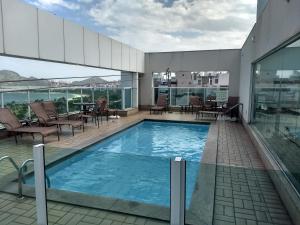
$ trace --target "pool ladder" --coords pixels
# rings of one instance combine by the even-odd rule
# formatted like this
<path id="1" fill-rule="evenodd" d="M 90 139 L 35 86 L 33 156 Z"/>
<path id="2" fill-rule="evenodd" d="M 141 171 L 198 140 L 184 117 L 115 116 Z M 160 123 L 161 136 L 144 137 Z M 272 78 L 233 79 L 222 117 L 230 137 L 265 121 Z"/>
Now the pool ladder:
<path id="1" fill-rule="evenodd" d="M 24 173 L 25 172 L 27 171 L 27 165 L 28 163 L 32 163 L 35 161 L 32 159 L 28 159 L 23 162 L 20 167 L 17 164 L 10 156 L 5 156 L 0 158 L 0 162 L 5 160 L 9 160 L 13 166 L 16 170 L 18 175 L 18 198 L 22 199 L 23 197 L 23 191 L 22 184 L 25 184 Z M 50 180 L 48 176 L 46 174 L 46 179 L 47 185 L 48 187 L 52 186 L 50 184 Z"/>

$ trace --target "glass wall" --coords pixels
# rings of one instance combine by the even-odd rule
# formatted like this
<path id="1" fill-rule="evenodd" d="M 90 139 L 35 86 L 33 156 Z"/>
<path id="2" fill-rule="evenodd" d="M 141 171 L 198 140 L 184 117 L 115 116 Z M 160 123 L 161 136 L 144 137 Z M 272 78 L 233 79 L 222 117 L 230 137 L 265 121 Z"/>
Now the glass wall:
<path id="1" fill-rule="evenodd" d="M 133 99 L 132 93 L 136 94 L 137 90 L 132 88 L 101 88 L 79 87 L 70 87 L 66 88 L 39 89 L 17 90 L 3 90 L 0 93 L 0 107 L 6 107 L 11 109 L 16 115 L 20 120 L 26 119 L 29 117 L 34 118 L 35 116 L 31 111 L 28 103 L 32 102 L 41 101 L 45 101 L 49 100 L 54 101 L 58 111 L 61 114 L 69 112 L 71 113 L 80 111 L 80 105 L 73 103 L 86 102 L 93 102 L 98 99 L 104 98 L 108 99 L 109 107 L 115 109 L 126 109 L 134 107 L 137 107 L 136 100 L 137 99 Z M 124 91 L 124 95 L 122 94 Z M 1 124 L 0 128 L 2 128 Z"/>
<path id="2" fill-rule="evenodd" d="M 255 64 L 254 73 L 253 89 L 254 93 L 253 98 L 253 113 L 252 124 L 281 164 L 284 169 L 299 192 L 300 190 L 300 103 L 300 39 Z"/>
<path id="3" fill-rule="evenodd" d="M 169 105 L 172 106 L 180 106 L 189 105 L 190 103 L 190 96 L 198 96 L 205 101 L 213 99 L 216 100 L 217 103 L 221 104 L 225 102 L 227 102 L 228 96 L 228 88 L 202 88 L 204 87 L 199 88 L 193 87 L 194 88 L 167 87 L 158 87 L 153 89 L 153 103 L 156 104 L 158 96 L 162 94 L 167 94 L 169 97 Z"/>

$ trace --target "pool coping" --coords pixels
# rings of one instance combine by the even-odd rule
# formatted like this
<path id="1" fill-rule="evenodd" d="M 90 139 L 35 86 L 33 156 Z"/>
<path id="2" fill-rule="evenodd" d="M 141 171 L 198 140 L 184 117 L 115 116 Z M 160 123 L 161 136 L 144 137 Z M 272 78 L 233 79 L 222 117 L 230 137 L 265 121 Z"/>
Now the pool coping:
<path id="1" fill-rule="evenodd" d="M 207 225 L 212 224 L 213 218 L 214 200 L 215 190 L 217 146 L 218 128 L 216 123 L 212 123 L 193 121 L 161 120 L 153 119 L 140 119 L 118 128 L 112 132 L 104 136 L 90 139 L 89 141 L 81 144 L 75 148 L 69 149 L 63 149 L 56 154 L 51 156 L 46 159 L 46 166 L 50 166 L 52 164 L 56 164 L 63 160 L 81 152 L 86 148 L 110 137 L 144 121 L 173 122 L 180 123 L 203 124 L 210 125 L 204 150 L 200 165 L 197 179 L 191 202 L 190 207 L 186 212 L 186 224 L 192 224 Z M 47 196 L 48 200 L 82 206 L 92 208 L 102 209 L 121 213 L 140 216 L 153 219 L 157 219 L 165 221 L 169 221 L 170 215 L 170 208 L 168 207 L 158 206 L 142 203 L 111 198 L 107 197 L 93 196 L 81 193 L 65 191 L 54 189 L 47 189 Z M 33 186 L 23 185 L 23 192 L 25 196 L 35 197 Z M 17 187 L 16 183 L 12 183 L 5 188 L 5 192 L 17 193 Z M 32 171 L 32 167 L 29 167 L 29 172 Z"/>

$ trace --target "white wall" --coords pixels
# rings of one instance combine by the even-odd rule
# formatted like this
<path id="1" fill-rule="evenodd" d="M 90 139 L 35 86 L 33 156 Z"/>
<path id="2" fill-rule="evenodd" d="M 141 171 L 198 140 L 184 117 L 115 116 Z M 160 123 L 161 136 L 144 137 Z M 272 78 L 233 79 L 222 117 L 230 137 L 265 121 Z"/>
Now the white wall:
<path id="1" fill-rule="evenodd" d="M 101 35 L 99 35 L 99 39 L 100 57 L 100 67 L 108 68 L 112 68 L 112 39 L 109 38 L 105 36 Z"/>
<path id="2" fill-rule="evenodd" d="M 115 40 L 112 40 L 112 67 L 119 69 L 122 69 L 122 43 L 119 42 Z"/>
<path id="3" fill-rule="evenodd" d="M 98 67 L 100 66 L 100 58 L 99 41 L 98 34 L 89 30 L 85 28 L 84 29 L 84 54 L 85 64 Z"/>
<path id="4" fill-rule="evenodd" d="M 117 70 L 121 70 L 133 72 L 144 72 L 144 53 L 141 51 L 126 45 L 112 39 L 91 31 L 79 25 L 39 9 L 20 0 L 0 0 L 2 10 L 0 16 L 0 54 L 4 55 L 15 56 L 33 59 L 38 59 L 91 66 Z M 122 55 L 122 48 L 124 51 Z"/>
<path id="5" fill-rule="evenodd" d="M 140 82 L 140 86 L 143 93 L 141 93 L 140 104 L 143 105 L 147 105 L 151 104 L 152 92 L 152 72 L 164 72 L 168 67 L 172 72 L 185 71 L 227 71 L 230 73 L 229 82 L 229 95 L 234 96 L 238 96 L 239 92 L 240 61 L 240 50 L 236 49 L 230 49 L 228 50 L 218 50 L 198 51 L 176 52 L 147 53 L 145 55 L 145 73 Z"/>
<path id="6" fill-rule="evenodd" d="M 129 56 L 130 60 L 130 71 L 134 71 L 137 70 L 137 50 L 133 48 L 130 48 L 130 58 Z"/>
<path id="7" fill-rule="evenodd" d="M 8 54 L 38 58 L 39 57 L 38 44 L 38 36 L 37 9 L 28 5 L 24 3 L 20 3 L 19 0 L 2 0 L 3 20 L 3 28 L 5 48 L 5 52 Z"/>
<path id="8" fill-rule="evenodd" d="M 84 43 L 83 34 L 83 28 L 79 25 L 66 20 L 64 20 L 64 25 L 65 55 L 65 60 L 68 62 L 79 64 L 84 64 L 84 46 L 83 41 Z"/>
<path id="9" fill-rule="evenodd" d="M 125 44 L 122 44 L 122 54 L 121 52 L 122 58 L 122 70 L 129 71 L 130 71 L 130 47 Z"/>
<path id="10" fill-rule="evenodd" d="M 38 18 L 39 24 L 38 22 L 39 40 L 39 49 L 40 57 L 44 59 L 55 60 L 60 61 L 64 61 L 65 56 L 64 55 L 64 29 L 63 20 L 57 17 L 50 13 L 43 11 L 39 10 L 38 13 Z"/>

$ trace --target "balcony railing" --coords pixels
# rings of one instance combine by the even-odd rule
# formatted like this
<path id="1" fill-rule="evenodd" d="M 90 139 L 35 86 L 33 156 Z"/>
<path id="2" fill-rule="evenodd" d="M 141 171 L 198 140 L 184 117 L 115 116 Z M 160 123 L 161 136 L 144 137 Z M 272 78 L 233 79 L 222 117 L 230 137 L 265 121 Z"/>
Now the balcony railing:
<path id="1" fill-rule="evenodd" d="M 58 88 L 27 89 L 26 89 L 20 90 L 21 89 L 11 90 L 0 90 L 0 106 L 10 108 L 16 115 L 20 119 L 31 118 L 32 114 L 28 103 L 39 101 L 45 101 L 50 100 L 54 101 L 59 113 L 70 113 L 75 112 L 80 110 L 80 106 L 73 103 L 84 102 L 93 102 L 100 98 L 107 98 L 109 108 L 124 110 L 130 108 L 137 107 L 137 103 L 134 100 L 133 94 L 138 90 L 130 87 L 118 88 L 112 88 L 80 87 L 63 87 Z"/>
<path id="2" fill-rule="evenodd" d="M 226 87 L 211 88 L 197 87 L 156 87 L 154 88 L 153 89 L 153 94 L 152 103 L 155 104 L 157 100 L 157 97 L 161 94 L 167 94 L 169 97 L 169 105 L 172 106 L 189 105 L 189 102 L 190 96 L 197 96 L 201 97 L 204 101 L 207 101 L 208 97 L 213 97 L 217 102 L 222 103 L 226 102 L 228 98 L 228 88 Z"/>

